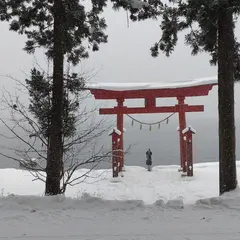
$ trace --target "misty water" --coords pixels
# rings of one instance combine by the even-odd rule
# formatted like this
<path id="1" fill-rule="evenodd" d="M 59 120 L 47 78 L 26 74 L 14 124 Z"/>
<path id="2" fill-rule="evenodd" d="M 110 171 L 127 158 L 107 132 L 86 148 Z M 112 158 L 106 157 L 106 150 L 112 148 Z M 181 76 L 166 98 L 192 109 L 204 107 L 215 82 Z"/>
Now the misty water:
<path id="1" fill-rule="evenodd" d="M 164 123 L 161 124 L 160 129 L 158 129 L 158 125 L 152 127 L 151 131 L 149 131 L 149 127 L 145 126 L 140 131 L 140 125 L 136 122 L 132 127 L 132 122 L 126 118 L 125 123 L 126 132 L 124 135 L 124 145 L 126 150 L 129 146 L 131 148 L 125 157 L 125 161 L 126 165 L 139 166 L 145 166 L 145 153 L 148 148 L 151 148 L 153 155 L 153 165 L 179 165 L 179 136 L 176 130 L 178 125 L 177 116 L 171 118 L 168 124 Z M 197 132 L 193 139 L 193 154 L 195 163 L 218 161 L 218 123 L 216 119 L 209 119 L 205 118 L 201 119 L 193 118 L 195 119 L 188 119 L 188 124 L 192 126 Z M 97 140 L 98 147 L 104 145 L 106 149 L 111 147 L 111 139 L 107 132 Z M 6 168 L 11 167 L 18 168 L 18 164 L 11 160 L 1 157 L 0 164 L 1 168 Z M 239 139 L 239 134 L 240 124 L 236 119 L 236 136 L 237 144 L 236 153 L 237 159 L 240 159 L 240 151 L 238 147 Z M 15 148 L 14 141 L 8 140 L 8 144 L 1 135 L 2 146 L 6 143 L 8 147 Z M 105 168 L 111 167 L 109 163 L 103 163 L 98 167 Z M 6 129 L 2 128 L 2 132 L 6 132 Z M 2 148 L 1 152 L 5 152 L 4 148 Z"/>

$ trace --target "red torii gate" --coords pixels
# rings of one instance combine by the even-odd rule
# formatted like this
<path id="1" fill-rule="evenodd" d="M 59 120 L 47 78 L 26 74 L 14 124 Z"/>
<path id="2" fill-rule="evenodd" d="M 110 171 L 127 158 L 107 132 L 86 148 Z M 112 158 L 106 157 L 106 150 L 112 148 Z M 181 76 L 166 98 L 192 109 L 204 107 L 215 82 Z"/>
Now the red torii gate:
<path id="1" fill-rule="evenodd" d="M 110 108 L 105 108 L 99 109 L 99 114 L 102 115 L 117 114 L 117 128 L 121 133 L 119 136 L 118 151 L 119 149 L 119 163 L 120 161 L 119 171 L 122 171 L 124 164 L 124 148 L 123 144 L 124 128 L 124 114 L 136 114 L 159 113 L 171 113 L 175 112 L 179 114 L 179 128 L 180 150 L 180 165 L 183 172 L 186 172 L 186 145 L 184 141 L 183 130 L 186 129 L 186 112 L 204 112 L 204 105 L 189 105 L 185 103 L 185 98 L 188 97 L 207 96 L 212 87 L 217 84 L 217 77 L 211 77 L 213 78 L 198 79 L 190 81 L 181 82 L 159 83 L 106 83 L 90 84 L 85 87 L 94 95 L 95 99 L 108 100 L 117 100 L 117 106 Z M 174 106 L 156 106 L 156 98 L 177 98 L 178 103 Z M 145 99 L 145 107 L 130 107 L 124 106 L 124 101 L 127 99 Z"/>

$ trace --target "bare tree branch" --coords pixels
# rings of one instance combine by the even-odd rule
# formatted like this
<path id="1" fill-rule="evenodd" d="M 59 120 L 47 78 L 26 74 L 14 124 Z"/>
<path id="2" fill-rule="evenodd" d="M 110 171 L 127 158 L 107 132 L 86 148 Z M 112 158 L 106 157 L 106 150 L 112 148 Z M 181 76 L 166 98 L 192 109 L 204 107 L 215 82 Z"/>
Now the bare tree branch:
<path id="1" fill-rule="evenodd" d="M 41 128 L 37 119 L 29 112 L 29 107 L 21 103 L 20 94 L 26 94 L 29 90 L 25 84 L 18 80 L 10 76 L 6 77 L 15 81 L 18 87 L 18 88 L 14 95 L 9 93 L 5 88 L 2 92 L 1 106 L 4 111 L 8 110 L 9 115 L 9 119 L 0 118 L 0 121 L 9 132 L 11 136 L 1 133 L 0 136 L 1 136 L 10 141 L 17 140 L 21 142 L 21 147 L 17 149 L 9 146 L 5 148 L 12 153 L 10 154 L 0 153 L 1 156 L 19 163 L 21 167 L 29 171 L 34 178 L 33 181 L 39 180 L 45 183 L 46 173 L 47 152 L 48 146 L 48 140 L 41 131 Z M 105 151 L 104 146 L 97 147 L 97 140 L 110 129 L 104 126 L 104 120 L 96 121 L 96 108 L 88 109 L 83 105 L 89 95 L 84 92 L 81 92 L 78 97 L 80 104 L 80 109 L 76 114 L 76 131 L 74 135 L 63 139 L 63 167 L 61 179 L 61 193 L 65 192 L 67 187 L 76 185 L 84 181 L 88 178 L 94 178 L 90 174 L 92 170 L 96 168 L 103 162 L 110 163 L 112 158 L 112 153 L 111 149 Z M 85 173 L 81 174 L 78 170 L 84 166 L 89 168 Z M 49 72 L 45 73 L 49 76 Z M 74 102 L 74 95 L 72 97 Z M 37 156 L 34 160 L 33 158 Z"/>

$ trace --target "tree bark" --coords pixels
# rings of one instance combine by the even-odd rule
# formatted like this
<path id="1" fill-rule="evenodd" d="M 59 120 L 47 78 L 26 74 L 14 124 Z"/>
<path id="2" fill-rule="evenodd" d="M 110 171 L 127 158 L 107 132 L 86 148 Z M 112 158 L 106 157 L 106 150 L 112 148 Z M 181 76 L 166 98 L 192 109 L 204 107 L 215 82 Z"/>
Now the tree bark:
<path id="1" fill-rule="evenodd" d="M 62 167 L 62 127 L 63 105 L 63 94 L 64 60 L 63 41 L 64 36 L 63 27 L 64 16 L 63 5 L 62 0 L 55 0 L 53 8 L 54 20 L 54 35 L 53 58 L 53 78 L 52 101 L 52 107 L 51 120 L 50 133 L 49 154 L 47 162 L 46 172 L 47 176 L 46 178 L 45 195 L 55 195 L 60 194 L 61 169 Z"/>
<path id="2" fill-rule="evenodd" d="M 227 5 L 226 8 L 219 10 L 218 21 L 218 101 L 219 123 L 219 189 L 220 195 L 226 192 L 233 190 L 237 187 L 236 170 L 235 142 L 235 128 L 234 105 L 234 36 L 234 32 L 233 15 L 230 9 Z"/>

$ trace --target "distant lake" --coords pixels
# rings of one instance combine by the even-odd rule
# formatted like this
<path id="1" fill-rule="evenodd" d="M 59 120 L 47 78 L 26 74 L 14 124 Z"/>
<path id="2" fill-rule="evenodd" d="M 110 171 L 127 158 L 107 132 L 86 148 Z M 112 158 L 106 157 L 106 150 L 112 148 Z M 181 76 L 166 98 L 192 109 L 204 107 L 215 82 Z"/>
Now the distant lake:
<path id="1" fill-rule="evenodd" d="M 130 152 L 125 157 L 125 161 L 126 165 L 132 165 L 145 166 L 145 153 L 148 148 L 151 148 L 153 155 L 153 165 L 178 165 L 180 161 L 179 152 L 179 137 L 176 129 L 178 125 L 177 117 L 172 118 L 167 125 L 164 122 L 158 130 L 158 125 L 152 127 L 151 132 L 147 126 L 143 126 L 142 131 L 137 123 L 132 126 L 131 121 L 125 119 L 125 124 L 126 132 L 124 136 L 124 141 L 125 149 L 131 145 Z M 193 139 L 194 151 L 194 162 L 203 162 L 218 161 L 218 124 L 217 120 L 211 119 L 192 119 L 187 121 L 197 132 Z M 13 167 L 18 167 L 18 164 L 11 160 L 0 157 L 0 168 Z M 236 120 L 236 127 L 237 131 L 236 136 L 237 143 L 236 152 L 237 159 L 240 159 L 240 148 L 238 148 L 239 143 L 240 127 L 239 121 Z M 98 145 L 104 143 L 105 147 L 111 147 L 111 139 L 106 132 L 99 140 Z M 99 167 L 104 168 L 109 167 L 109 164 L 103 164 Z M 3 136 L 1 137 L 2 144 L 4 142 Z M 152 120 L 148 119 L 148 123 Z"/>

